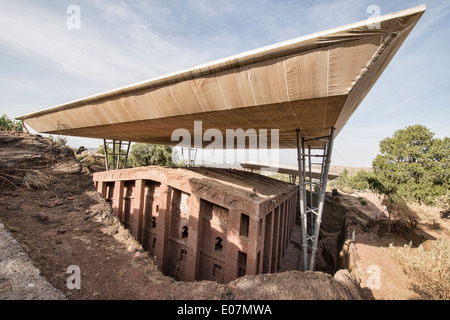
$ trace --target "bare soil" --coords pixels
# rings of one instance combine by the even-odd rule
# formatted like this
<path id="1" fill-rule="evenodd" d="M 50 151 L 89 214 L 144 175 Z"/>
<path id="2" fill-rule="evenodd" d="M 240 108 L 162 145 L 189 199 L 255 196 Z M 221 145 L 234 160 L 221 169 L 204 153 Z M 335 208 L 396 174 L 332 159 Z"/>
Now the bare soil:
<path id="1" fill-rule="evenodd" d="M 209 281 L 179 282 L 162 274 L 140 244 L 136 242 L 113 215 L 110 205 L 94 190 L 91 172 L 75 159 L 73 152 L 37 135 L 0 132 L 0 222 L 4 225 L 45 281 L 62 293 L 63 298 L 79 300 L 142 299 L 186 300 L 199 299 L 346 299 L 367 299 L 371 298 L 360 288 L 358 279 L 345 270 L 341 270 L 333 276 L 319 272 L 286 271 L 281 273 L 242 277 L 226 285 Z M 10 285 L 27 270 L 19 270 L 7 273 L 5 268 L 0 268 L 0 289 L 1 299 L 28 299 L 24 289 Z M 81 289 L 69 289 L 66 282 L 71 275 L 68 271 L 69 266 L 76 266 L 80 269 Z M 0 266 L 11 265 L 13 256 L 0 256 Z M 46 295 L 45 291 L 40 296 L 31 296 L 35 299 L 55 299 L 55 295 Z M 37 281 L 32 287 L 38 289 Z"/>
<path id="2" fill-rule="evenodd" d="M 284 260 L 284 272 L 254 276 L 245 276 L 225 285 L 210 281 L 178 282 L 160 272 L 151 258 L 112 214 L 110 205 L 95 191 L 90 170 L 78 162 L 70 149 L 58 146 L 50 140 L 37 135 L 0 132 L 0 299 L 21 299 L 128 300 L 147 299 L 151 300 L 244 299 L 420 299 L 411 286 L 412 280 L 407 277 L 397 262 L 388 256 L 385 251 L 389 244 L 400 247 L 410 242 L 394 232 L 390 236 L 377 234 L 383 212 L 381 199 L 369 193 L 345 194 L 335 197 L 327 196 L 327 202 L 332 216 L 345 214 L 350 236 L 354 229 L 357 256 L 356 261 L 357 268 L 350 273 L 346 270 L 340 270 L 334 276 L 319 272 L 302 272 L 293 270 L 297 263 L 299 250 L 291 242 L 287 252 L 291 252 Z M 442 228 L 436 231 L 430 221 L 423 221 L 418 225 L 427 240 L 449 235 L 450 229 L 446 220 L 441 220 Z M 67 282 L 69 277 L 68 268 L 73 265 L 78 266 L 81 272 L 81 289 L 68 289 Z M 370 288 L 370 266 L 379 266 L 381 277 L 380 289 Z M 334 232 L 341 227 L 331 221 L 323 221 L 329 232 Z M 357 197 L 364 197 L 367 202 L 364 206 Z"/>
<path id="3" fill-rule="evenodd" d="M 361 287 L 371 293 L 376 300 L 419 300 L 424 299 L 414 289 L 414 280 L 407 275 L 398 262 L 388 254 L 389 246 L 400 247 L 409 246 L 412 253 L 418 250 L 418 246 L 427 242 L 431 244 L 434 240 L 441 238 L 450 238 L 450 221 L 441 217 L 441 209 L 427 207 L 422 205 L 414 209 L 418 212 L 423 211 L 420 215 L 421 219 L 414 231 L 405 234 L 404 230 L 396 230 L 396 226 L 399 222 L 398 218 L 392 215 L 390 233 L 387 232 L 388 218 L 389 213 L 384 211 L 382 196 L 368 192 L 358 192 L 351 194 L 340 193 L 340 202 L 348 211 L 348 216 L 352 216 L 357 223 L 351 225 L 350 230 L 354 230 L 354 239 L 353 243 L 356 249 L 356 261 L 357 268 L 351 272 L 361 278 Z M 379 271 L 380 279 L 379 288 L 374 288 L 373 277 L 374 265 Z M 365 199 L 367 204 L 362 204 L 359 198 Z M 436 221 L 439 226 L 436 228 Z"/>
<path id="4" fill-rule="evenodd" d="M 361 232 L 356 234 L 356 246 L 359 259 L 355 262 L 358 266 L 357 274 L 361 279 L 361 287 L 370 289 L 376 300 L 414 300 L 421 299 L 420 295 L 413 290 L 412 281 L 404 272 L 396 260 L 390 257 L 386 251 L 391 243 L 397 247 L 402 247 L 409 242 L 399 235 L 395 235 L 379 237 L 372 233 Z M 378 267 L 380 279 L 379 288 L 373 288 L 374 284 L 371 279 L 373 279 L 373 274 L 371 270 L 374 266 Z"/>

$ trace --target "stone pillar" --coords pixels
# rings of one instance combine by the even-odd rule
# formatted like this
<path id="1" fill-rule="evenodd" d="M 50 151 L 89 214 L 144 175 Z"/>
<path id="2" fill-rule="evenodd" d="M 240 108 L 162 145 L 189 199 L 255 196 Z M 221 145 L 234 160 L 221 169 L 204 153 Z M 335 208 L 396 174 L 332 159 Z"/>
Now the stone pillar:
<path id="1" fill-rule="evenodd" d="M 249 231 L 247 244 L 246 249 L 247 256 L 246 275 L 257 275 L 258 263 L 257 259 L 258 249 L 258 220 L 254 220 L 254 215 L 250 215 L 249 224 Z"/>
<path id="2" fill-rule="evenodd" d="M 161 183 L 160 188 L 160 192 L 158 201 L 159 205 L 159 214 L 158 218 L 156 222 L 156 237 L 157 239 L 155 251 L 156 261 L 161 270 L 163 274 L 167 273 L 166 257 L 168 237 L 170 217 L 170 211 L 171 195 L 170 188 L 168 185 Z"/>
<path id="3" fill-rule="evenodd" d="M 264 243 L 263 252 L 263 266 L 262 273 L 270 273 L 271 271 L 272 260 L 273 248 L 272 244 L 273 240 L 274 210 L 265 215 L 263 222 L 264 224 L 264 230 L 263 239 Z"/>
<path id="4" fill-rule="evenodd" d="M 241 211 L 229 210 L 228 216 L 227 231 L 226 247 L 225 252 L 224 283 L 227 283 L 231 281 L 235 280 L 238 274 L 238 251 L 243 250 L 237 245 L 242 243 L 239 238 L 239 233 L 240 217 Z"/>
<path id="5" fill-rule="evenodd" d="M 284 253 L 284 249 L 285 239 L 284 240 L 285 234 L 285 202 L 282 202 L 280 205 L 279 229 L 278 251 L 279 250 L 278 254 L 277 271 L 281 266 L 282 258 Z"/>
<path id="6" fill-rule="evenodd" d="M 290 232 L 289 229 L 289 223 L 290 205 L 290 201 L 289 203 L 290 198 L 287 198 L 285 202 L 285 239 L 284 248 L 286 249 L 288 245 Z"/>
<path id="7" fill-rule="evenodd" d="M 120 222 L 123 222 L 123 218 L 122 216 L 123 210 L 123 206 L 124 186 L 124 182 L 122 181 L 115 181 L 113 198 L 112 205 L 113 212 Z"/>
<path id="8" fill-rule="evenodd" d="M 99 180 L 100 181 L 95 181 L 96 185 L 96 190 L 101 194 L 103 198 L 106 198 L 106 182 Z"/>
<path id="9" fill-rule="evenodd" d="M 198 279 L 199 266 L 200 254 L 199 250 L 200 214 L 200 198 L 192 194 L 191 193 L 189 200 L 190 212 L 188 225 L 189 231 L 187 242 L 186 270 L 186 281 L 194 281 Z"/>
<path id="10" fill-rule="evenodd" d="M 144 197 L 145 187 L 144 180 L 138 178 L 135 182 L 134 194 L 133 207 L 131 208 L 132 212 L 132 233 L 135 240 L 140 241 L 142 240 L 143 216 L 144 201 Z"/>
<path id="11" fill-rule="evenodd" d="M 259 274 L 263 273 L 264 249 L 264 239 L 266 224 L 265 222 L 266 216 L 265 212 L 262 218 L 258 221 L 258 235 L 257 252 L 257 256 L 259 251 L 260 253 L 260 258 L 258 262 L 257 270 L 257 274 Z"/>
<path id="12" fill-rule="evenodd" d="M 279 250 L 278 251 L 279 233 L 280 209 L 280 206 L 279 206 L 274 209 L 273 213 L 274 213 L 273 223 L 272 248 L 272 257 L 271 272 L 274 273 L 277 271 L 277 261 Z"/>

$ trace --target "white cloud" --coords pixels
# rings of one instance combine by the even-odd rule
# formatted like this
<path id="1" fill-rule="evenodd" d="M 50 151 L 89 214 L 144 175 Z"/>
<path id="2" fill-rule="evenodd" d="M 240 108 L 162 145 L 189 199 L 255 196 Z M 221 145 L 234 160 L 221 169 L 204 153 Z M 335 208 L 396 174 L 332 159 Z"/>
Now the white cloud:
<path id="1" fill-rule="evenodd" d="M 224 12 L 228 13 L 232 12 L 236 9 L 231 1 L 217 0 L 212 1 L 208 0 L 188 0 L 187 2 L 189 7 L 194 10 L 207 15 L 211 17 L 214 17 Z"/>
<path id="2" fill-rule="evenodd" d="M 308 23 L 317 27 L 321 30 L 327 28 L 331 28 L 350 23 L 355 22 L 355 17 L 361 16 L 361 13 L 366 13 L 367 6 L 364 1 L 344 0 L 332 1 L 316 1 L 314 5 L 308 10 L 308 15 L 309 19 Z M 362 19 L 367 19 L 371 15 L 368 15 Z"/>
<path id="3" fill-rule="evenodd" d="M 64 21 L 68 16 L 65 11 L 58 11 L 54 8 L 44 8 L 31 4 L 24 5 L 16 2 L 9 2 L 4 4 L 0 13 L 0 46 L 5 46 L 13 49 L 20 55 L 35 63 L 55 69 L 60 69 L 66 74 L 97 83 L 113 86 L 118 84 L 122 85 L 146 79 L 187 67 L 187 61 L 194 61 L 201 57 L 195 50 L 185 46 L 181 47 L 169 41 L 164 40 L 161 36 L 151 30 L 145 22 L 145 14 L 136 12 L 128 5 L 123 2 L 109 2 L 97 1 L 88 5 L 80 5 L 82 22 L 80 30 L 68 30 Z M 101 21 L 92 21 L 96 19 Z"/>

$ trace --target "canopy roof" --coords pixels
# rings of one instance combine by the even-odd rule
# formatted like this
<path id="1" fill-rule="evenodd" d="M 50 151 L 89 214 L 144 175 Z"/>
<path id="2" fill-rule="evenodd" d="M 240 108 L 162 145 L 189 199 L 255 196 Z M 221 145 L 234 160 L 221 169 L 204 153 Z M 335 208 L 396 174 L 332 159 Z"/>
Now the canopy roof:
<path id="1" fill-rule="evenodd" d="M 336 127 L 336 135 L 342 129 L 396 53 L 424 12 L 425 5 L 379 17 L 375 22 L 379 22 L 379 28 L 373 28 L 371 19 L 279 43 L 192 68 L 32 113 L 17 118 L 38 132 L 96 138 L 170 145 L 177 145 L 178 141 L 170 141 L 174 130 L 183 128 L 190 131 L 194 143 L 194 121 L 202 121 L 202 133 L 211 128 L 218 129 L 225 138 L 226 129 L 268 129 L 268 147 L 271 143 L 270 129 L 279 129 L 279 148 L 296 148 L 296 129 L 300 129 L 303 136 L 314 137 L 328 135 L 331 127 Z M 211 141 L 204 141 L 203 146 L 209 145 Z M 319 142 L 311 147 L 321 147 Z"/>

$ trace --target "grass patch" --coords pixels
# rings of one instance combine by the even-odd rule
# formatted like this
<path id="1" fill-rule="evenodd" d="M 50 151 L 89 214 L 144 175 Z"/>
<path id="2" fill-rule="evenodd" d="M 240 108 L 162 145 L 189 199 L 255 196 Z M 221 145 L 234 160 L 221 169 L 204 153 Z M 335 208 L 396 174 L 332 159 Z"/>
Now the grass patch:
<path id="1" fill-rule="evenodd" d="M 387 249 L 388 255 L 398 261 L 406 274 L 415 280 L 413 288 L 422 298 L 430 300 L 450 300 L 450 240 L 442 238 L 435 241 L 432 249 L 427 251 L 421 246 L 414 250 L 407 246 L 400 248 L 394 248 L 392 245 Z"/>

